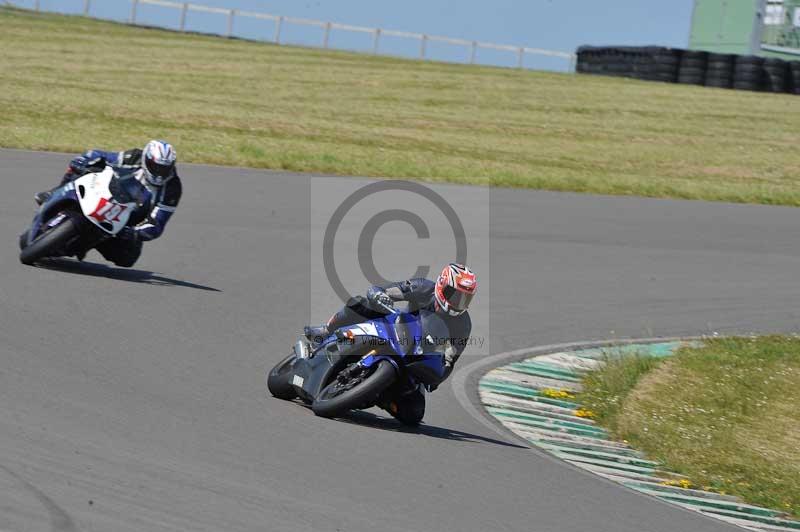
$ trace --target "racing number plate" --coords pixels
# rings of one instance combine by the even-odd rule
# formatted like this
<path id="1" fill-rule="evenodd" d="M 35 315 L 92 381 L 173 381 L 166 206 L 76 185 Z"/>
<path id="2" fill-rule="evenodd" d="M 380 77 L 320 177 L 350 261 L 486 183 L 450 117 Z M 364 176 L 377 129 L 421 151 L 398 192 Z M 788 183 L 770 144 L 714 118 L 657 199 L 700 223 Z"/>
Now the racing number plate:
<path id="1" fill-rule="evenodd" d="M 94 212 L 89 215 L 99 222 L 107 222 L 111 223 L 120 221 L 120 217 L 128 207 L 126 205 L 122 205 L 115 202 L 106 200 L 105 198 L 101 198 Z"/>

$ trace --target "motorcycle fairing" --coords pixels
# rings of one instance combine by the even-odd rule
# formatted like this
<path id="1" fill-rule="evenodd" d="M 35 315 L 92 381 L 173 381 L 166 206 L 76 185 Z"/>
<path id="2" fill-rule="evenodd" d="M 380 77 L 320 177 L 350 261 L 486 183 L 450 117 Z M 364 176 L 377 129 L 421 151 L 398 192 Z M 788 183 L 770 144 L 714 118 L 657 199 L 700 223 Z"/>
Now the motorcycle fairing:
<path id="1" fill-rule="evenodd" d="M 30 245 L 39 234 L 42 228 L 43 219 L 52 222 L 51 217 L 52 213 L 57 210 L 64 201 L 72 201 L 77 202 L 78 198 L 72 182 L 54 190 L 47 201 L 42 204 L 35 216 L 29 229 L 26 244 Z M 47 226 L 54 226 L 48 223 Z M 62 217 L 58 223 L 64 219 Z"/>
<path id="2" fill-rule="evenodd" d="M 110 189 L 110 183 L 115 178 L 114 171 L 110 166 L 106 166 L 100 173 L 87 174 L 73 181 L 73 186 L 81 208 L 87 219 L 106 233 L 113 235 L 117 234 L 127 223 L 136 206 L 136 202 L 119 202 Z"/>
<path id="3" fill-rule="evenodd" d="M 423 327 L 422 323 L 423 317 L 398 313 L 383 320 L 373 320 L 367 323 L 377 331 L 378 339 L 389 343 L 394 353 L 369 354 L 360 360 L 360 364 L 365 367 L 370 367 L 383 360 L 390 362 L 396 369 L 401 370 L 396 357 L 409 358 L 411 361 L 405 363 L 405 368 L 415 380 L 428 384 L 439 382 L 444 375 L 444 361 L 441 352 L 429 351 L 425 345 L 422 336 Z M 351 331 L 365 329 L 364 324 L 360 324 L 350 328 Z"/>
<path id="4" fill-rule="evenodd" d="M 430 326 L 435 337 L 448 334 L 434 316 L 396 313 L 388 316 L 344 327 L 327 337 L 308 358 L 296 358 L 291 368 L 293 386 L 305 401 L 312 402 L 340 371 L 360 353 L 365 353 L 358 362 L 367 369 L 384 360 L 388 361 L 414 385 L 418 383 L 431 384 L 440 382 L 444 374 L 444 357 L 435 344 L 427 342 L 428 334 L 422 339 L 424 326 Z M 398 363 L 400 359 L 407 359 L 403 364 Z"/>
<path id="5" fill-rule="evenodd" d="M 339 373 L 347 364 L 352 362 L 353 354 L 346 349 L 342 352 L 336 342 L 336 338 L 332 336 L 327 343 L 323 344 L 310 358 L 296 359 L 292 368 L 293 376 L 292 383 L 304 399 L 311 402 L 331 380 L 333 376 Z"/>

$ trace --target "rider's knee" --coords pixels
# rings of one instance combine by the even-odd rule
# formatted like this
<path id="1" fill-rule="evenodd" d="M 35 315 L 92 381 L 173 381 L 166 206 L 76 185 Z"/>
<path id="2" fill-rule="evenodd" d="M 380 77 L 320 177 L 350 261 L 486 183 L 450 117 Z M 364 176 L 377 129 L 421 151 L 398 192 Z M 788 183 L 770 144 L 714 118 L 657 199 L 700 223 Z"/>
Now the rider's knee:
<path id="1" fill-rule="evenodd" d="M 409 425 L 415 425 L 420 423 L 424 417 L 426 405 L 425 395 L 418 388 L 416 390 L 397 398 L 393 403 L 391 412 L 394 417 L 403 423 Z"/>

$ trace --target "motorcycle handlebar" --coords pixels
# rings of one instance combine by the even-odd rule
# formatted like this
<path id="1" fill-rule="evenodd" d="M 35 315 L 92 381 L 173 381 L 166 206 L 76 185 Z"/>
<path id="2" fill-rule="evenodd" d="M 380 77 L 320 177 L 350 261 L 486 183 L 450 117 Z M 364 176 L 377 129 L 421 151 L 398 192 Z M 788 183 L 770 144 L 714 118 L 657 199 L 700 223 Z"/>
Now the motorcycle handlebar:
<path id="1" fill-rule="evenodd" d="M 399 314 L 400 311 L 394 307 L 377 302 L 376 305 L 383 310 L 384 310 L 389 314 Z"/>

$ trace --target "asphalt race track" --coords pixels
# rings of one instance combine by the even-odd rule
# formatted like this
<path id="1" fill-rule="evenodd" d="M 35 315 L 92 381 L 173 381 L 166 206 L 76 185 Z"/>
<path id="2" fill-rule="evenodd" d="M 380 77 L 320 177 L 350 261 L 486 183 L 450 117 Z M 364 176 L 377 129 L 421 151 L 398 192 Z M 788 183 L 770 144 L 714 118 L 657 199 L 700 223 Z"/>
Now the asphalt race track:
<path id="1" fill-rule="evenodd" d="M 32 194 L 57 180 L 68 156 L 0 150 L 0 298 L 0 531 L 40 531 L 398 531 L 706 532 L 736 529 L 621 488 L 506 440 L 472 417 L 456 400 L 450 383 L 430 397 L 425 427 L 407 432 L 376 410 L 344 421 L 318 419 L 302 406 L 266 397 L 262 373 L 286 353 L 308 313 L 308 176 L 183 165 L 184 200 L 162 239 L 146 245 L 143 257 L 132 271 L 108 267 L 93 253 L 83 265 L 68 262 L 48 268 L 23 267 L 18 261 L 17 236 L 33 215 Z M 797 209 L 576 195 L 512 190 L 491 191 L 491 351 L 579 340 L 761 331 L 796 331 L 800 322 L 800 235 Z M 449 194 L 470 194 L 470 188 L 441 186 Z"/>

